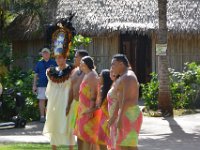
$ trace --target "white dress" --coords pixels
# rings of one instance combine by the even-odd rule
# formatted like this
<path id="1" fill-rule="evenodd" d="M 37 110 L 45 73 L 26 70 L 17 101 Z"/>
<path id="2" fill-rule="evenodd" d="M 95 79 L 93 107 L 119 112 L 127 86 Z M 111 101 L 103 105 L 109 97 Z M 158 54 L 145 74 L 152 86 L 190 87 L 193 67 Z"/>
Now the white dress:
<path id="1" fill-rule="evenodd" d="M 66 109 L 69 97 L 69 92 L 71 84 L 71 80 L 69 79 L 61 83 L 56 83 L 49 79 L 49 76 L 48 78 L 48 83 L 46 91 L 46 95 L 48 99 L 47 109 L 46 116 L 46 121 L 44 126 L 43 133 L 45 136 L 49 137 L 50 141 L 50 144 L 53 145 L 59 146 L 60 145 L 74 145 L 70 143 L 71 140 L 67 132 L 67 124 Z"/>

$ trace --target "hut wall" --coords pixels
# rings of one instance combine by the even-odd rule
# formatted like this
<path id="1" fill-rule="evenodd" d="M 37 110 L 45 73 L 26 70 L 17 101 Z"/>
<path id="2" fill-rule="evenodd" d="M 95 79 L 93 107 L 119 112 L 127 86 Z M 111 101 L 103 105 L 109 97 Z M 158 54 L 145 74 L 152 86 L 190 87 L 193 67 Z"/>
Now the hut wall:
<path id="1" fill-rule="evenodd" d="M 39 56 L 39 52 L 41 48 L 43 48 L 45 42 L 43 41 L 45 40 L 32 40 L 30 41 L 13 41 L 12 44 L 13 49 L 12 54 L 13 52 L 14 60 L 13 67 L 17 66 L 22 68 L 22 69 L 26 71 L 34 68 L 36 62 Z"/>
<path id="2" fill-rule="evenodd" d="M 110 68 L 111 60 L 113 55 L 119 52 L 119 36 L 118 34 L 114 34 L 110 36 L 97 37 L 93 37 L 91 43 L 87 49 L 90 55 L 94 58 L 95 64 L 97 68 L 98 73 L 99 72 L 103 69 L 108 69 Z"/>
<path id="3" fill-rule="evenodd" d="M 168 41 L 169 59 L 169 66 L 177 71 L 182 71 L 184 68 L 184 64 L 187 62 L 200 61 L 200 35 L 192 36 L 188 35 L 190 36 L 184 37 L 178 37 L 172 36 Z"/>
<path id="4" fill-rule="evenodd" d="M 170 35 L 169 39 L 168 40 L 168 48 L 169 64 L 169 68 L 172 68 L 176 70 L 174 71 L 183 71 L 184 67 L 184 64 L 187 62 L 191 62 L 195 61 L 196 62 L 200 62 L 200 35 L 188 35 L 182 36 L 174 35 Z M 158 69 L 158 60 L 156 55 L 154 60 L 153 58 L 155 65 L 155 70 L 152 71 L 157 71 Z M 155 45 L 156 41 L 157 40 L 152 40 L 153 44 L 151 45 Z M 154 47 L 153 50 L 154 52 L 152 53 L 155 53 L 155 46 L 152 47 Z"/>

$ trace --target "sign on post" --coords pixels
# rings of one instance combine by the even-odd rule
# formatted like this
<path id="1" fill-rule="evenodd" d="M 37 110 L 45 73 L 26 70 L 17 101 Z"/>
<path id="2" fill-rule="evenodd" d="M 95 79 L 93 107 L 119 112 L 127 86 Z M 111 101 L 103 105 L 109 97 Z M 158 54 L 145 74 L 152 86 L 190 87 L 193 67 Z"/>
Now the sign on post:
<path id="1" fill-rule="evenodd" d="M 156 44 L 156 55 L 161 55 L 165 56 L 167 51 L 167 44 Z"/>

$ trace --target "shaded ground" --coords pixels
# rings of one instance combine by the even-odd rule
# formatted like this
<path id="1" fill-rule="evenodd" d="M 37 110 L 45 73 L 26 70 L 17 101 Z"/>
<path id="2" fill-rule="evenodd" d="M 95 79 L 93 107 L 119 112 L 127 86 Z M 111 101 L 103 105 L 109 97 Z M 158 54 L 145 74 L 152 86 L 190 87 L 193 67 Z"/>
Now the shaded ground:
<path id="1" fill-rule="evenodd" d="M 172 118 L 153 118 L 145 117 L 140 137 L 140 149 L 143 150 L 189 150 L 199 150 L 200 148 L 200 114 L 196 114 L 194 115 L 190 115 Z"/>

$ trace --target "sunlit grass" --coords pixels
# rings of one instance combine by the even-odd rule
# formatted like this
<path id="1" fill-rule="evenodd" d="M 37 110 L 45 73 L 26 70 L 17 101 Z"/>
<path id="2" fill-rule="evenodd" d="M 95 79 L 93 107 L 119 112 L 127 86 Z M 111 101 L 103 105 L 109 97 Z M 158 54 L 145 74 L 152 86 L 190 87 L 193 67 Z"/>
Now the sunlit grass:
<path id="1" fill-rule="evenodd" d="M 51 148 L 52 147 L 48 144 L 28 144 L 24 143 L 16 144 L 9 144 L 5 143 L 7 144 L 0 144 L 0 150 L 50 150 Z M 58 150 L 68 150 L 68 147 L 66 146 L 62 146 L 58 147 Z M 75 147 L 74 150 L 77 150 L 77 147 Z"/>

